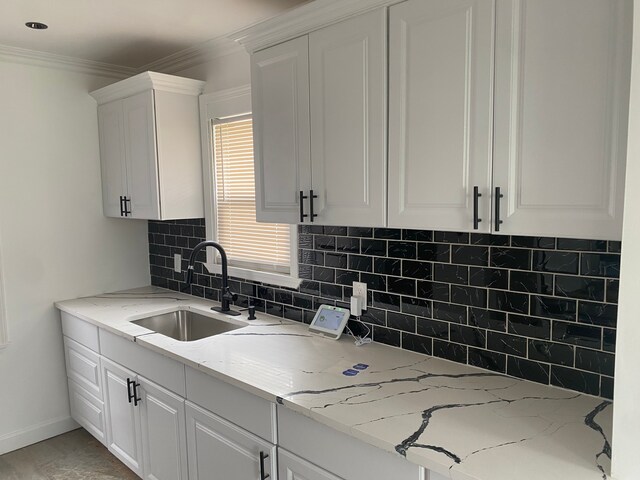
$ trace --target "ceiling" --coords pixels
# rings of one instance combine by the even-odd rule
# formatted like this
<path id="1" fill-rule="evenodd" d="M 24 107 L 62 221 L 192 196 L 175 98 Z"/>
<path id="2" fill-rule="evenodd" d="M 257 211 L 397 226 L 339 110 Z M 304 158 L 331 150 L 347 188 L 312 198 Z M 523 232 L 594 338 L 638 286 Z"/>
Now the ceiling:
<path id="1" fill-rule="evenodd" d="M 241 28 L 276 15 L 288 9 L 307 2 L 309 0 L 0 0 L 0 44 L 139 69 L 150 63 L 217 37 L 221 37 Z M 24 25 L 28 21 L 42 22 L 50 27 L 46 30 L 31 30 Z"/>

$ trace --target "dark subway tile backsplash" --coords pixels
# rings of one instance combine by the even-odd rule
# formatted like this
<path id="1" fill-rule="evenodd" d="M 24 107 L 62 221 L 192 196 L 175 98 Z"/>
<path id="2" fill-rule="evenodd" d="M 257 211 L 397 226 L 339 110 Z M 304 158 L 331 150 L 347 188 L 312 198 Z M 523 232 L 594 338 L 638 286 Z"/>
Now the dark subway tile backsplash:
<path id="1" fill-rule="evenodd" d="M 369 287 L 368 309 L 360 319 L 368 325 L 374 341 L 522 378 L 608 398 L 613 397 L 613 375 L 621 243 L 609 241 L 477 234 L 423 230 L 306 225 L 300 227 L 298 238 L 299 277 L 304 279 L 299 289 L 294 290 L 232 278 L 230 286 L 239 296 L 236 304 L 245 307 L 250 300 L 262 312 L 309 324 L 317 307 L 324 303 L 348 307 L 352 281 L 364 281 Z M 180 291 L 184 274 L 173 272 L 173 254 L 182 254 L 184 268 L 191 248 L 205 237 L 204 219 L 149 223 L 150 264 L 152 284 Z M 205 273 L 205 269 L 198 264 L 190 294 L 216 300 L 219 294 L 219 278 Z"/>

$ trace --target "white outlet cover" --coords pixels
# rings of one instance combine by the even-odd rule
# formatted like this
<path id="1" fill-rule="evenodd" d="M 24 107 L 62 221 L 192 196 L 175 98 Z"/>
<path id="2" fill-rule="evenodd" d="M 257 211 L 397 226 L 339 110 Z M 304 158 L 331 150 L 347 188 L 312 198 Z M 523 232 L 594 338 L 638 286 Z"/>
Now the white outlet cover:
<path id="1" fill-rule="evenodd" d="M 353 296 L 359 297 L 363 299 L 363 309 L 367 309 L 367 293 L 368 285 L 363 282 L 353 282 Z"/>
<path id="2" fill-rule="evenodd" d="M 181 265 L 181 261 L 182 259 L 181 254 L 174 254 L 174 271 L 179 273 L 180 272 L 182 271 Z"/>

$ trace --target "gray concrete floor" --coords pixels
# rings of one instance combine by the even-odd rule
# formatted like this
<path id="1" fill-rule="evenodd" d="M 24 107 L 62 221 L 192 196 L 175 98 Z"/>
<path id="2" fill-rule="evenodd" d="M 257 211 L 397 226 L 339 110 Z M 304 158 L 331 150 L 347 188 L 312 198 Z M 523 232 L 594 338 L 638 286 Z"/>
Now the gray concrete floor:
<path id="1" fill-rule="evenodd" d="M 0 456 L 0 480 L 138 480 L 139 478 L 110 453 L 104 446 L 83 429 L 79 429 L 7 454 Z"/>

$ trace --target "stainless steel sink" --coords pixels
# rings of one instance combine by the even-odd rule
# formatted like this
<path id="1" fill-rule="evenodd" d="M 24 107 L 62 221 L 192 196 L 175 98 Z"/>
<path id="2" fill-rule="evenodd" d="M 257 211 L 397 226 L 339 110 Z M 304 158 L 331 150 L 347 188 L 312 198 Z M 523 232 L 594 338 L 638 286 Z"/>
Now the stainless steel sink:
<path id="1" fill-rule="evenodd" d="M 173 312 L 152 316 L 133 321 L 131 322 L 153 331 L 184 342 L 192 341 L 201 339 L 242 328 L 246 325 L 218 319 L 186 310 L 178 310 Z"/>

